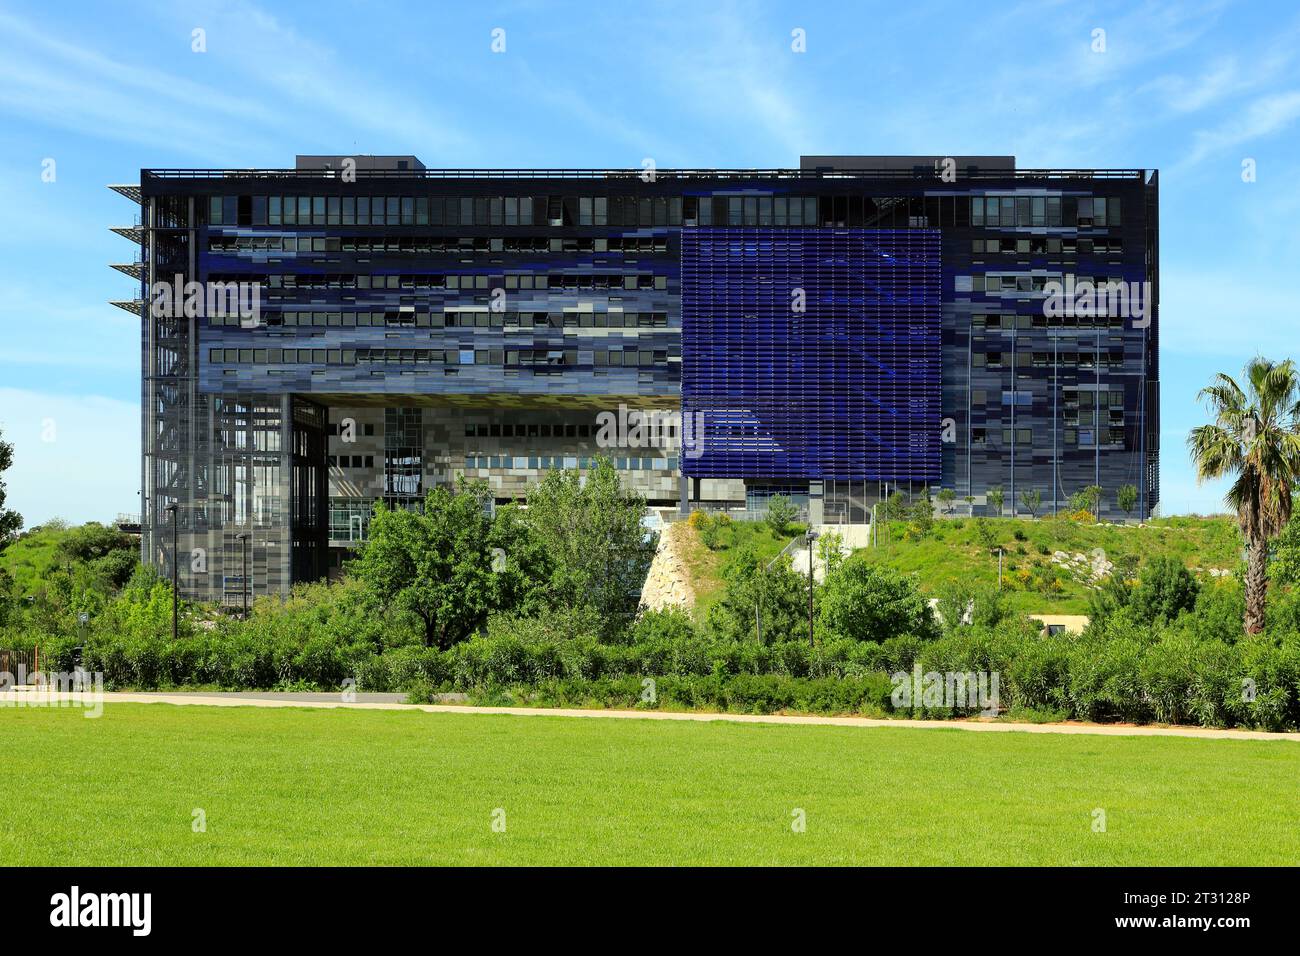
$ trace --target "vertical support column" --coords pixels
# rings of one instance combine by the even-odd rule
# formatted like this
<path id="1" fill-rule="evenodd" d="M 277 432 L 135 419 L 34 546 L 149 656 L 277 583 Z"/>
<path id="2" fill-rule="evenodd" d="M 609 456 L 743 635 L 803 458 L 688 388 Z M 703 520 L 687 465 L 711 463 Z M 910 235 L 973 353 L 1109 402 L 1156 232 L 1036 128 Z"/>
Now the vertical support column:
<path id="1" fill-rule="evenodd" d="M 824 481 L 809 481 L 809 523 L 810 527 L 819 525 L 824 523 Z"/>

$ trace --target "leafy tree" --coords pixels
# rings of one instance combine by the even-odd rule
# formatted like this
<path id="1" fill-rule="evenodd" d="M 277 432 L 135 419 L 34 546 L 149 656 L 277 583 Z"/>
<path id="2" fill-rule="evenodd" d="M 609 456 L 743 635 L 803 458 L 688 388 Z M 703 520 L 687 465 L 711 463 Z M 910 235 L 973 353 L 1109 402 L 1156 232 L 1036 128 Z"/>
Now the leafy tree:
<path id="1" fill-rule="evenodd" d="M 949 488 L 942 488 L 936 493 L 936 499 L 945 512 L 951 514 L 955 498 L 955 492 Z"/>
<path id="2" fill-rule="evenodd" d="M 771 496 L 768 502 L 766 517 L 766 522 L 773 534 L 779 537 L 784 537 L 787 533 L 788 527 L 798 514 L 798 510 L 789 497 L 780 494 Z"/>
<path id="3" fill-rule="evenodd" d="M 1071 496 L 1072 507 L 1077 511 L 1086 511 L 1095 516 L 1098 515 L 1103 489 L 1096 485 L 1085 486 Z"/>
<path id="4" fill-rule="evenodd" d="M 551 561 L 548 587 L 551 602 L 558 606 L 590 605 L 601 615 L 605 636 L 610 636 L 630 622 L 637 608 L 641 589 L 656 548 L 657 537 L 641 525 L 646 512 L 645 499 L 622 486 L 618 473 L 603 456 L 583 476 L 576 470 L 553 470 L 528 493 L 526 520 Z"/>
<path id="5" fill-rule="evenodd" d="M 1201 589 L 1200 584 L 1180 560 L 1165 555 L 1151 558 L 1135 581 L 1134 557 L 1124 556 L 1117 560 L 1114 570 L 1089 597 L 1089 620 L 1103 624 L 1119 610 L 1128 609 L 1130 622 L 1146 627 L 1158 621 L 1169 622 L 1176 620 L 1183 612 L 1196 608 Z"/>
<path id="6" fill-rule="evenodd" d="M 985 627 L 995 627 L 1011 617 L 1013 613 L 1008 603 L 1006 596 L 994 586 L 978 589 L 975 593 L 971 616 L 973 625 Z"/>
<path id="7" fill-rule="evenodd" d="M 139 563 L 135 546 L 128 550 L 119 549 L 111 551 L 107 554 L 90 562 L 90 567 L 98 573 L 102 574 L 108 586 L 115 590 L 124 586 L 131 577 Z"/>
<path id="8" fill-rule="evenodd" d="M 965 578 L 954 578 L 941 587 L 937 596 L 937 611 L 943 627 L 947 632 L 970 622 L 966 619 L 972 615 L 978 590 Z"/>
<path id="9" fill-rule="evenodd" d="M 16 605 L 15 583 L 12 577 L 5 568 L 0 567 L 0 629 L 8 624 L 15 613 Z"/>
<path id="10" fill-rule="evenodd" d="M 979 516 L 974 519 L 973 525 L 975 534 L 981 545 L 991 553 L 1001 545 L 996 531 L 993 525 L 986 517 Z"/>
<path id="11" fill-rule="evenodd" d="M 1002 516 L 1005 496 L 1001 486 L 996 486 L 986 491 L 986 497 L 989 505 L 992 509 L 994 514 L 998 516 Z"/>
<path id="12" fill-rule="evenodd" d="M 112 552 L 121 550 L 134 551 L 136 547 L 135 538 L 118 529 L 93 522 L 89 522 L 80 526 L 69 529 L 59 544 L 59 550 L 67 559 L 89 562 L 106 556 Z"/>
<path id="13" fill-rule="evenodd" d="M 1117 491 L 1116 496 L 1116 502 L 1119 507 L 1126 515 L 1131 516 L 1137 504 L 1138 496 L 1137 488 L 1131 484 L 1122 485 Z"/>
<path id="14" fill-rule="evenodd" d="M 817 556 L 821 561 L 826 570 L 827 575 L 832 574 L 844 562 L 843 547 L 843 537 L 838 532 L 828 531 L 819 536 L 816 543 Z"/>
<path id="15" fill-rule="evenodd" d="M 486 513 L 483 488 L 464 484 L 455 492 L 440 486 L 429 491 L 422 511 L 387 508 L 378 502 L 370 522 L 368 539 L 350 570 L 363 580 L 383 605 L 415 614 L 423 624 L 425 646 L 445 649 L 466 638 L 482 625 L 493 603 L 494 589 L 490 541 L 491 523 Z"/>
<path id="16" fill-rule="evenodd" d="M 820 621 L 831 635 L 859 640 L 882 642 L 888 639 L 905 635 L 927 638 L 936 636 L 936 626 L 930 606 L 909 578 L 891 569 L 876 566 L 860 558 L 851 558 L 826 580 L 821 596 Z"/>
<path id="17" fill-rule="evenodd" d="M 1244 369 L 1245 390 L 1229 376 L 1219 373 L 1212 384 L 1198 393 L 1214 417 L 1214 423 L 1195 427 L 1188 436 L 1188 447 L 1199 481 L 1227 476 L 1235 478 L 1224 500 L 1236 513 L 1247 547 L 1244 630 L 1254 634 L 1266 628 L 1269 544 L 1281 534 L 1291 517 L 1293 488 L 1300 465 L 1300 382 L 1292 360 L 1276 363 L 1257 356 Z"/>
<path id="18" fill-rule="evenodd" d="M 927 486 L 909 509 L 909 518 L 923 537 L 932 530 L 934 521 L 933 512 L 934 508 L 933 499 Z"/>
<path id="19" fill-rule="evenodd" d="M 1300 516 L 1293 515 L 1270 547 L 1269 575 L 1272 582 L 1279 585 L 1293 587 L 1300 583 Z"/>
<path id="20" fill-rule="evenodd" d="M 85 564 L 104 578 L 106 588 L 115 590 L 124 586 L 133 573 L 138 561 L 138 545 L 135 538 L 119 529 L 94 522 L 89 522 L 80 526 L 69 529 L 58 544 L 58 553 L 66 560 Z"/>
<path id="21" fill-rule="evenodd" d="M 708 621 L 710 629 L 718 636 L 733 640 L 752 639 L 756 637 L 756 614 L 761 623 L 761 635 L 764 643 L 796 640 L 806 636 L 807 628 L 808 585 L 806 577 L 794 571 L 788 559 L 779 561 L 769 570 L 766 566 L 767 562 L 747 544 L 741 548 L 723 572 L 724 584 L 723 597 L 709 610 Z"/>
<path id="22" fill-rule="evenodd" d="M 898 520 L 907 518 L 907 505 L 905 495 L 900 491 L 895 491 L 888 496 L 881 509 L 883 518 L 887 520 Z"/>
<path id="23" fill-rule="evenodd" d="M 0 552 L 7 545 L 22 527 L 22 517 L 16 511 L 4 509 L 6 490 L 2 474 L 13 465 L 13 445 L 0 440 Z"/>
<path id="24" fill-rule="evenodd" d="M 493 567 L 492 586 L 493 593 L 492 608 L 497 611 L 524 614 L 535 614 L 550 604 L 549 584 L 554 568 L 551 556 L 528 520 L 528 513 L 517 504 L 511 503 L 497 509 L 492 521 L 488 544 L 492 551 Z"/>
<path id="25" fill-rule="evenodd" d="M 1041 492 L 1037 489 L 1023 489 L 1020 495 L 1021 504 L 1028 510 L 1032 518 L 1036 518 L 1038 509 L 1041 507 L 1042 499 Z"/>

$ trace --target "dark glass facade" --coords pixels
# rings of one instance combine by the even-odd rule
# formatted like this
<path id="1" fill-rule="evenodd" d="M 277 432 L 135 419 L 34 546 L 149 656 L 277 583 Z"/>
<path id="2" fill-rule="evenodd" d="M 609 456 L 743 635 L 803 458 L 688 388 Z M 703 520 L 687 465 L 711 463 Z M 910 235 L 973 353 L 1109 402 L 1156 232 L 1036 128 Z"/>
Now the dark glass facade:
<path id="1" fill-rule="evenodd" d="M 1116 489 L 1130 483 L 1139 490 L 1138 518 L 1158 504 L 1158 185 L 1154 171 L 1016 170 L 1010 157 L 805 157 L 801 169 L 662 171 L 428 171 L 413 157 L 356 157 L 302 157 L 294 170 L 142 170 L 139 186 L 113 187 L 141 203 L 139 223 L 115 230 L 140 244 L 140 262 L 118 266 L 141 281 L 140 299 L 119 304 L 142 315 L 144 556 L 170 571 L 173 503 L 183 590 L 192 596 L 238 604 L 244 585 L 240 534 L 250 535 L 252 590 L 271 593 L 322 574 L 363 537 L 372 501 L 408 503 L 462 473 L 487 479 L 499 501 L 518 497 L 550 467 L 582 467 L 603 453 L 654 506 L 746 507 L 777 491 L 794 495 L 816 520 L 856 519 L 887 490 L 949 487 L 979 514 L 992 487 L 1003 488 L 1008 512 L 1031 489 L 1051 513 L 1087 484 L 1103 487 L 1103 513 L 1117 516 Z M 660 443 L 601 440 L 597 417 L 624 407 L 700 415 L 699 444 L 683 450 L 679 428 Z M 256 308 L 191 314 L 155 307 L 160 282 L 257 291 Z M 1089 306 L 1074 290 L 1113 284 L 1144 310 Z"/>
<path id="2" fill-rule="evenodd" d="M 687 477 L 807 480 L 830 479 L 936 483 L 940 480 L 941 312 L 940 233 L 935 229 L 881 230 L 761 226 L 757 227 L 698 227 L 682 233 L 682 415 L 700 423 L 696 454 L 682 456 L 682 471 Z"/>

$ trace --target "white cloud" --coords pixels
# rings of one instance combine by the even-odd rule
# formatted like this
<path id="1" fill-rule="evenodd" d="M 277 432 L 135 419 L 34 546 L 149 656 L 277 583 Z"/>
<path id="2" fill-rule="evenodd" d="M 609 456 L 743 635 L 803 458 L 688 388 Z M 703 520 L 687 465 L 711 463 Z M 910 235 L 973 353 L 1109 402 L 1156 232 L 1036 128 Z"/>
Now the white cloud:
<path id="1" fill-rule="evenodd" d="M 0 109 L 98 139 L 107 138 L 202 156 L 206 164 L 249 165 L 248 141 L 293 136 L 303 143 L 319 142 L 339 129 L 375 131 L 402 145 L 442 148 L 463 143 L 467 139 L 425 103 L 374 85 L 331 49 L 312 43 L 255 6 L 243 3 L 215 6 L 201 18 L 207 24 L 209 53 L 189 55 L 211 57 L 226 69 L 253 80 L 283 103 L 279 109 L 261 104 L 277 102 L 272 95 L 257 98 L 235 95 L 175 72 L 142 68 L 60 39 L 13 15 L 0 13 Z"/>
<path id="2" fill-rule="evenodd" d="M 454 126 L 448 116 L 431 102 L 431 91 L 402 83 L 401 63 L 379 64 L 383 73 L 397 82 L 383 87 L 370 80 L 353 57 L 338 54 L 335 49 L 307 39 L 290 24 L 249 2 L 222 3 L 183 13 L 183 17 L 197 18 L 208 25 L 209 55 L 216 56 L 261 87 L 279 92 L 285 106 L 277 112 L 277 122 L 293 124 L 304 106 L 336 120 L 340 125 L 324 131 L 327 138 L 340 130 L 352 133 L 367 130 L 388 137 L 393 150 L 435 155 L 466 146 L 472 138 Z M 355 26 L 358 31 L 367 29 L 370 18 L 358 9 Z M 319 141 L 323 131 L 310 113 L 313 141 Z"/>
<path id="3" fill-rule="evenodd" d="M 1212 129 L 1196 131 L 1189 156 L 1174 168 L 1175 172 L 1193 165 L 1213 155 L 1221 154 L 1227 150 L 1279 132 L 1290 126 L 1300 115 L 1300 90 L 1291 90 L 1257 98 L 1245 109 Z"/>
<path id="4" fill-rule="evenodd" d="M 819 112 L 811 95 L 805 104 L 798 95 L 801 59 L 812 54 L 794 53 L 790 34 L 761 33 L 750 28 L 753 18 L 742 11 L 729 8 L 693 25 L 694 34 L 710 38 L 707 51 L 681 45 L 679 36 L 673 32 L 651 55 L 666 83 L 672 87 L 686 108 L 768 138 L 784 152 L 788 163 L 803 153 L 817 152 L 809 146 L 820 139 L 810 131 L 810 119 Z M 810 35 L 808 42 L 810 50 L 817 37 Z"/>
<path id="5" fill-rule="evenodd" d="M 0 14 L 0 106 L 38 121 L 99 138 L 108 138 L 160 148 L 181 149 L 200 155 L 226 155 L 232 147 L 227 130 L 234 123 L 251 123 L 268 126 L 277 120 L 273 113 L 251 102 L 175 74 L 135 66 L 49 36 L 27 22 L 11 15 Z"/>

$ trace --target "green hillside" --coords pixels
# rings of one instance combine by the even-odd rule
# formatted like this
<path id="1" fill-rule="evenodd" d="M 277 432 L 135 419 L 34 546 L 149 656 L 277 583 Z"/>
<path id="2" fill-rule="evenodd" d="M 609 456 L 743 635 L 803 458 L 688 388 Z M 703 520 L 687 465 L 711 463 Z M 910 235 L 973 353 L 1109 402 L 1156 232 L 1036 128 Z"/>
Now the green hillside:
<path id="1" fill-rule="evenodd" d="M 1075 614 L 1086 613 L 1094 553 L 1100 548 L 1106 562 L 1143 564 L 1157 555 L 1174 556 L 1200 574 L 1235 571 L 1241 560 L 1242 542 L 1233 519 L 1223 516 L 1156 519 L 1144 525 L 1088 524 L 1062 518 L 936 519 L 930 532 L 922 537 L 909 537 L 907 522 L 881 524 L 880 546 L 859 551 L 867 559 L 916 576 L 920 588 L 931 596 L 950 583 L 960 581 L 979 587 L 996 586 L 998 573 L 997 546 L 1004 548 L 1003 585 L 1012 609 L 1034 613 Z M 762 523 L 735 522 L 721 530 L 717 550 L 709 550 L 692 530 L 684 536 L 685 561 L 692 574 L 700 618 L 720 596 L 725 568 L 739 548 L 747 545 L 770 557 L 776 554 L 790 537 L 778 538 Z M 792 527 L 790 536 L 802 531 Z"/>
<path id="2" fill-rule="evenodd" d="M 15 583 L 15 594 L 32 594 L 42 579 L 52 571 L 66 563 L 66 558 L 61 552 L 60 546 L 70 533 L 70 529 L 58 520 L 44 526 L 27 531 L 0 552 L 0 570 L 8 573 Z"/>

